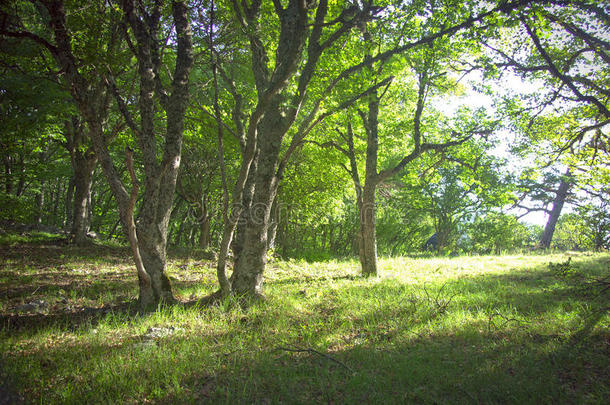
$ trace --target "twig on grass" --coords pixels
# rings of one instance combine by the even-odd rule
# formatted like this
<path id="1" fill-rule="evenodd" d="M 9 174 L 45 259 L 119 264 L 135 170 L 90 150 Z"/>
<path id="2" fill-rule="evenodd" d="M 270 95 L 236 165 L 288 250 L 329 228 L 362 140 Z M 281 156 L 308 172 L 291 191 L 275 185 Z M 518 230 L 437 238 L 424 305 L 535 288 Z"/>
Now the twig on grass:
<path id="1" fill-rule="evenodd" d="M 448 298 L 444 298 L 442 295 L 447 283 L 444 283 L 439 290 L 435 296 L 431 296 L 428 291 L 424 283 L 423 287 L 428 303 L 433 305 L 436 312 L 434 316 L 442 315 L 446 312 L 448 307 L 451 303 L 454 298 L 459 294 L 457 292 Z"/>
<path id="2" fill-rule="evenodd" d="M 493 322 L 494 317 L 499 317 L 503 319 L 504 321 L 501 326 L 502 328 L 510 322 L 515 322 L 520 326 L 525 323 L 529 323 L 529 322 L 517 319 L 518 318 L 508 318 L 500 313 L 494 313 L 490 315 L 488 325 L 488 329 L 490 333 L 491 331 L 492 324 L 496 329 L 498 329 L 498 325 L 497 327 Z"/>
<path id="3" fill-rule="evenodd" d="M 316 354 L 338 364 L 346 369 L 352 373 L 356 372 L 351 368 L 342 362 L 327 354 L 316 350 L 311 348 L 292 348 L 281 346 L 276 349 L 290 352 L 301 353 L 305 353 Z"/>
<path id="4" fill-rule="evenodd" d="M 600 290 L 597 295 L 599 296 L 603 294 L 610 289 L 610 276 L 607 276 L 603 278 L 597 278 L 593 280 L 590 284 L 594 284 L 596 286 L 600 288 Z"/>

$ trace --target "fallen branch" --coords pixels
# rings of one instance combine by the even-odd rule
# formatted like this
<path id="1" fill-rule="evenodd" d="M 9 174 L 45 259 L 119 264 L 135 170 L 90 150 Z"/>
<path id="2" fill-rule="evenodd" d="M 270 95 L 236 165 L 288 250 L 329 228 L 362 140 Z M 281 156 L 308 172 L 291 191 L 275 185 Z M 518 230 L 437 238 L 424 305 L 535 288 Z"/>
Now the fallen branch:
<path id="1" fill-rule="evenodd" d="M 281 347 L 277 347 L 276 351 L 277 350 L 281 350 L 290 352 L 301 353 L 305 353 L 316 354 L 329 360 L 343 367 L 352 373 L 356 372 L 351 368 L 342 362 L 325 353 L 316 350 L 311 348 L 297 348 Z"/>

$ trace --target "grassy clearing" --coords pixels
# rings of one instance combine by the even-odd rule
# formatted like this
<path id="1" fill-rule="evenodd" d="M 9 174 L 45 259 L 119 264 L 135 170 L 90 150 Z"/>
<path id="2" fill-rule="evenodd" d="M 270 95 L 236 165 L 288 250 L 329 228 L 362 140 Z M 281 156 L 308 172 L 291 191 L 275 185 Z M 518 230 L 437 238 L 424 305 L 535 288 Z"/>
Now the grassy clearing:
<path id="1" fill-rule="evenodd" d="M 610 395 L 610 339 L 607 295 L 594 286 L 587 288 L 579 278 L 558 277 L 549 269 L 548 262 L 565 262 L 568 254 L 428 259 L 390 258 L 380 260 L 381 278 L 360 279 L 357 261 L 313 263 L 298 261 L 277 261 L 270 264 L 266 280 L 266 300 L 245 310 L 231 300 L 206 308 L 174 306 L 141 317 L 130 312 L 128 303 L 137 296 L 134 270 L 126 250 L 101 247 L 85 249 L 63 247 L 18 245 L 3 249 L 0 271 L 0 311 L 4 315 L 0 346 L 4 374 L 13 388 L 31 402 L 56 403 L 335 403 L 554 403 L 603 403 Z M 177 296 L 186 301 L 207 295 L 217 289 L 212 262 L 182 254 L 170 260 L 169 271 Z M 593 278 L 607 277 L 610 272 L 610 254 L 570 254 L 575 272 Z M 43 314 L 14 315 L 17 307 L 35 299 L 49 303 Z M 88 317 L 91 307 L 101 310 Z"/>

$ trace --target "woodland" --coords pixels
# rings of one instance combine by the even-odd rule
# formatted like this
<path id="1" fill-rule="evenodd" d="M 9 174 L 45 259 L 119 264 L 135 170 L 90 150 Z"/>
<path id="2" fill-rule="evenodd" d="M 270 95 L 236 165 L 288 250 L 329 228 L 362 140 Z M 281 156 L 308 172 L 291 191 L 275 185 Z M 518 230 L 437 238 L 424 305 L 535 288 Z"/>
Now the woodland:
<path id="1" fill-rule="evenodd" d="M 537 402 L 600 403 L 610 395 L 610 316 L 610 3 L 596 0 L 93 0 L 14 0 L 0 2 L 0 141 L 2 164 L 0 191 L 0 399 L 7 402 L 108 403 L 492 403 Z"/>

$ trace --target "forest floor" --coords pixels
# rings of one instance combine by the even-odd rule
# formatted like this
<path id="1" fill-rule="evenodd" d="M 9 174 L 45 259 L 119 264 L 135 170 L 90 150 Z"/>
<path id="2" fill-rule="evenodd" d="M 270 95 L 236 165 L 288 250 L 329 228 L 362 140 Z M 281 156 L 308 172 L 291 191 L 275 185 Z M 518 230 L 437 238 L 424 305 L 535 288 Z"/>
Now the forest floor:
<path id="1" fill-rule="evenodd" d="M 35 403 L 231 403 L 574 403 L 604 403 L 610 396 L 610 290 L 610 253 L 482 256 L 420 259 L 403 257 L 380 259 L 380 277 L 373 279 L 360 278 L 356 261 L 332 261 L 317 263 L 275 260 L 269 263 L 265 281 L 265 299 L 246 309 L 231 299 L 209 306 L 175 305 L 142 316 L 134 309 L 137 292 L 136 274 L 127 248 L 105 246 L 71 247 L 43 236 L 35 240 L 4 239 L 0 251 L 0 403 L 14 402 Z M 192 302 L 217 290 L 214 263 L 195 253 L 177 252 L 169 256 L 168 272 L 176 295 L 182 302 Z"/>

